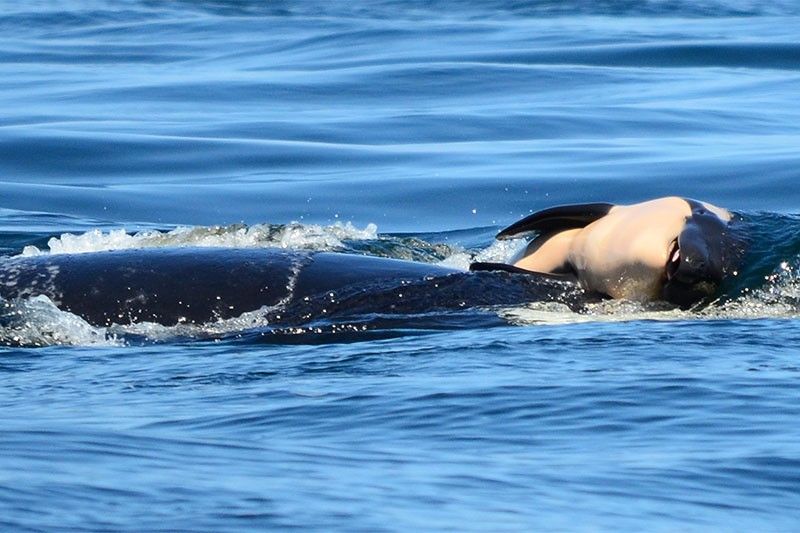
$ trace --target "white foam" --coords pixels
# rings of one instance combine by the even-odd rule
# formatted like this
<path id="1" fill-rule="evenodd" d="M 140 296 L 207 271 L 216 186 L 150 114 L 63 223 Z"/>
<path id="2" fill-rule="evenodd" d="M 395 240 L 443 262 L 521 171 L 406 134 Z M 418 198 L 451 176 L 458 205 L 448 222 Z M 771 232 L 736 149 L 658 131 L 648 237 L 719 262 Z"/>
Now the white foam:
<path id="1" fill-rule="evenodd" d="M 0 309 L 2 309 L 2 325 L 0 325 L 0 344 L 10 344 L 33 347 L 56 345 L 105 346 L 119 345 L 123 343 L 113 335 L 109 335 L 105 329 L 92 326 L 78 316 L 61 310 L 46 296 L 41 295 L 31 298 L 0 302 Z"/>
<path id="2" fill-rule="evenodd" d="M 148 230 L 131 234 L 122 229 L 108 231 L 94 230 L 78 235 L 68 233 L 48 240 L 48 249 L 43 250 L 29 245 L 23 249 L 22 256 L 69 254 L 139 248 L 192 246 L 205 247 L 232 247 L 236 248 L 275 247 L 290 249 L 332 250 L 343 248 L 343 240 L 365 240 L 378 238 L 377 225 L 370 223 L 362 230 L 349 223 L 338 222 L 330 226 L 308 225 L 294 223 L 279 226 L 262 224 L 249 226 L 243 225 L 200 227 L 180 227 L 167 232 Z"/>
<path id="3" fill-rule="evenodd" d="M 338 222 L 333 225 L 327 226 L 292 224 L 285 226 L 278 236 L 279 247 L 293 249 L 333 250 L 344 246 L 342 240 L 370 240 L 378 238 L 377 226 L 371 222 L 362 230 L 358 229 L 349 222 L 343 224 Z"/>
<path id="4" fill-rule="evenodd" d="M 513 239 L 513 240 L 494 241 L 490 246 L 476 253 L 461 249 L 455 249 L 451 255 L 439 262 L 441 266 L 465 270 L 468 270 L 471 263 L 476 262 L 485 262 L 508 263 L 526 244 L 525 239 Z"/>
<path id="5" fill-rule="evenodd" d="M 275 307 L 265 307 L 260 309 L 244 313 L 236 317 L 200 324 L 185 323 L 168 326 L 151 322 L 142 322 L 122 325 L 114 324 L 107 329 L 111 335 L 122 338 L 133 335 L 143 337 L 150 341 L 163 342 L 179 338 L 209 339 L 233 335 L 269 325 L 267 317 L 270 312 L 274 311 Z"/>
<path id="6" fill-rule="evenodd" d="M 622 322 L 638 320 L 652 320 L 665 321 L 684 320 L 698 318 L 698 315 L 688 311 L 665 307 L 660 304 L 643 304 L 636 302 L 621 300 L 607 300 L 600 302 L 586 305 L 584 311 L 580 313 L 572 311 L 568 306 L 554 302 L 536 302 L 523 306 L 503 309 L 499 311 L 499 315 L 513 324 L 520 325 L 552 325 L 594 322 Z"/>

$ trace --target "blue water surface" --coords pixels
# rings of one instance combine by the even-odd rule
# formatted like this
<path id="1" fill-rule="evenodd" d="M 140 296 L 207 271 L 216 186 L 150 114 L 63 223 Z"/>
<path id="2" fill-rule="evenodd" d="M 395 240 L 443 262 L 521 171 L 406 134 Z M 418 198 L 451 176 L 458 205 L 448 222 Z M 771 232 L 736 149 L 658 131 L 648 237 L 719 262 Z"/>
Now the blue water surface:
<path id="1" fill-rule="evenodd" d="M 96 328 L 42 300 L 20 301 L 16 323 L 0 322 L 0 529 L 28 531 L 249 531 L 254 529 L 381 530 L 796 530 L 800 521 L 800 274 L 800 40 L 800 8 L 796 2 L 435 0 L 305 1 L 26 0 L 0 3 L 0 248 L 3 256 L 145 246 L 278 246 L 364 253 L 450 265 L 509 253 L 492 241 L 496 230 L 539 208 L 578 202 L 630 203 L 670 194 L 698 198 L 737 211 L 753 231 L 747 269 L 722 300 L 706 309 L 678 312 L 612 302 L 580 314 L 546 305 L 403 317 L 353 324 L 315 324 L 278 334 L 236 322 L 192 328 Z"/>

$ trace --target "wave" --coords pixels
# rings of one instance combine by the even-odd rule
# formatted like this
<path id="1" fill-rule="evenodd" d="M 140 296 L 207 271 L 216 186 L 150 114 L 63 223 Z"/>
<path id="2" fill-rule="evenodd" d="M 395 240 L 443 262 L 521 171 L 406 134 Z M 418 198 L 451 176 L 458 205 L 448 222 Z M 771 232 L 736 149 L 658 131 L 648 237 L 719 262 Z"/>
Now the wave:
<path id="1" fill-rule="evenodd" d="M 212 18 L 223 24 L 227 20 L 241 22 L 251 19 L 309 19 L 323 23 L 347 20 L 410 21 L 427 21 L 440 18 L 446 12 L 448 20 L 485 21 L 521 18 L 589 17 L 714 18 L 795 16 L 800 14 L 800 5 L 790 0 L 771 0 L 766 2 L 755 0 L 593 0 L 490 0 L 375 0 L 356 2 L 309 0 L 302 2 L 243 0 L 168 1 L 164 0 L 92 0 L 78 3 L 43 3 L 34 1 L 20 2 L 8 7 L 0 24 L 0 29 L 20 27 L 34 31 L 44 28 L 55 29 L 68 35 L 110 35 L 127 32 L 133 25 L 161 23 L 170 32 L 176 20 L 184 20 L 199 26 L 195 31 L 207 36 L 206 19 Z M 121 55 L 117 60 L 151 60 L 153 53 L 140 58 L 134 53 Z M 179 59 L 180 55 L 163 50 L 154 50 L 169 60 Z M 99 45 L 94 56 L 101 61 L 106 61 L 107 53 Z M 57 61 L 66 60 L 68 56 L 55 51 L 51 56 Z M 190 49 L 184 42 L 179 48 Z"/>
<path id="2" fill-rule="evenodd" d="M 286 225 L 261 224 L 248 226 L 243 224 L 205 227 L 179 227 L 169 231 L 147 230 L 130 234 L 121 228 L 109 231 L 93 230 L 80 234 L 67 233 L 49 240 L 45 251 L 35 246 L 26 246 L 20 255 L 29 256 L 48 254 L 69 254 L 140 248 L 181 246 L 249 248 L 256 247 L 278 247 L 288 249 L 300 249 L 334 251 L 346 249 L 344 241 L 377 239 L 377 225 L 369 224 L 363 229 L 359 229 L 348 222 L 324 226 L 295 223 Z"/>
<path id="3" fill-rule="evenodd" d="M 526 0 L 495 0 L 489 1 L 463 0 L 374 0 L 354 3 L 322 1 L 294 2 L 265 2 L 236 0 L 213 0 L 200 3 L 187 1 L 179 2 L 164 2 L 152 1 L 147 4 L 170 10 L 177 4 L 188 9 L 194 9 L 221 16 L 254 16 L 293 17 L 300 16 L 333 17 L 391 18 L 403 20 L 423 18 L 434 12 L 438 14 L 444 12 L 466 18 L 496 18 L 510 16 L 562 16 L 569 15 L 638 16 L 733 17 L 773 15 L 787 15 L 799 12 L 796 3 L 785 1 L 760 2 L 756 0 L 696 0 L 692 1 L 658 0 L 633 1 L 627 0 Z"/>

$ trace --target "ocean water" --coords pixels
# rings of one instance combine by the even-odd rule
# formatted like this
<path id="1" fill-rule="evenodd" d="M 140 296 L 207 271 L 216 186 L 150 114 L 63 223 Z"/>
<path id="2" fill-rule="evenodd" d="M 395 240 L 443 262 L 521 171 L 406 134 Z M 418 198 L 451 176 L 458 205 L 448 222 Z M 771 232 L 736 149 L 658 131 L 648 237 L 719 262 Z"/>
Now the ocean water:
<path id="1" fill-rule="evenodd" d="M 14 320 L 0 319 L 0 529 L 18 531 L 476 530 L 796 530 L 800 525 L 800 131 L 800 7 L 795 1 L 582 1 L 442 0 L 302 1 L 23 0 L 0 3 L 0 247 L 3 257 L 162 246 L 271 247 L 363 253 L 465 268 L 471 260 L 507 260 L 522 243 L 493 241 L 496 231 L 536 209 L 573 202 L 636 202 L 669 194 L 696 198 L 732 209 L 748 228 L 751 242 L 744 268 L 715 304 L 686 312 L 625 302 L 598 302 L 579 314 L 553 302 L 485 309 L 386 316 L 360 323 L 329 321 L 277 332 L 254 316 L 194 326 L 124 325 L 96 328 L 41 297 L 13 302 Z"/>

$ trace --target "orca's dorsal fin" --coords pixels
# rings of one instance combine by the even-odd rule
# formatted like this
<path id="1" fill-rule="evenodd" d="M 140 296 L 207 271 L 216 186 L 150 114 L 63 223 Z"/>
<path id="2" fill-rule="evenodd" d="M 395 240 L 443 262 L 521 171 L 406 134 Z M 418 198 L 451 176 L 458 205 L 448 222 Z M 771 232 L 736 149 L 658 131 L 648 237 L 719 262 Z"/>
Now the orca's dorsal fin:
<path id="1" fill-rule="evenodd" d="M 500 231 L 495 238 L 501 240 L 515 238 L 530 232 L 547 233 L 583 227 L 607 215 L 614 205 L 606 203 L 590 203 L 552 207 L 532 214 Z"/>

